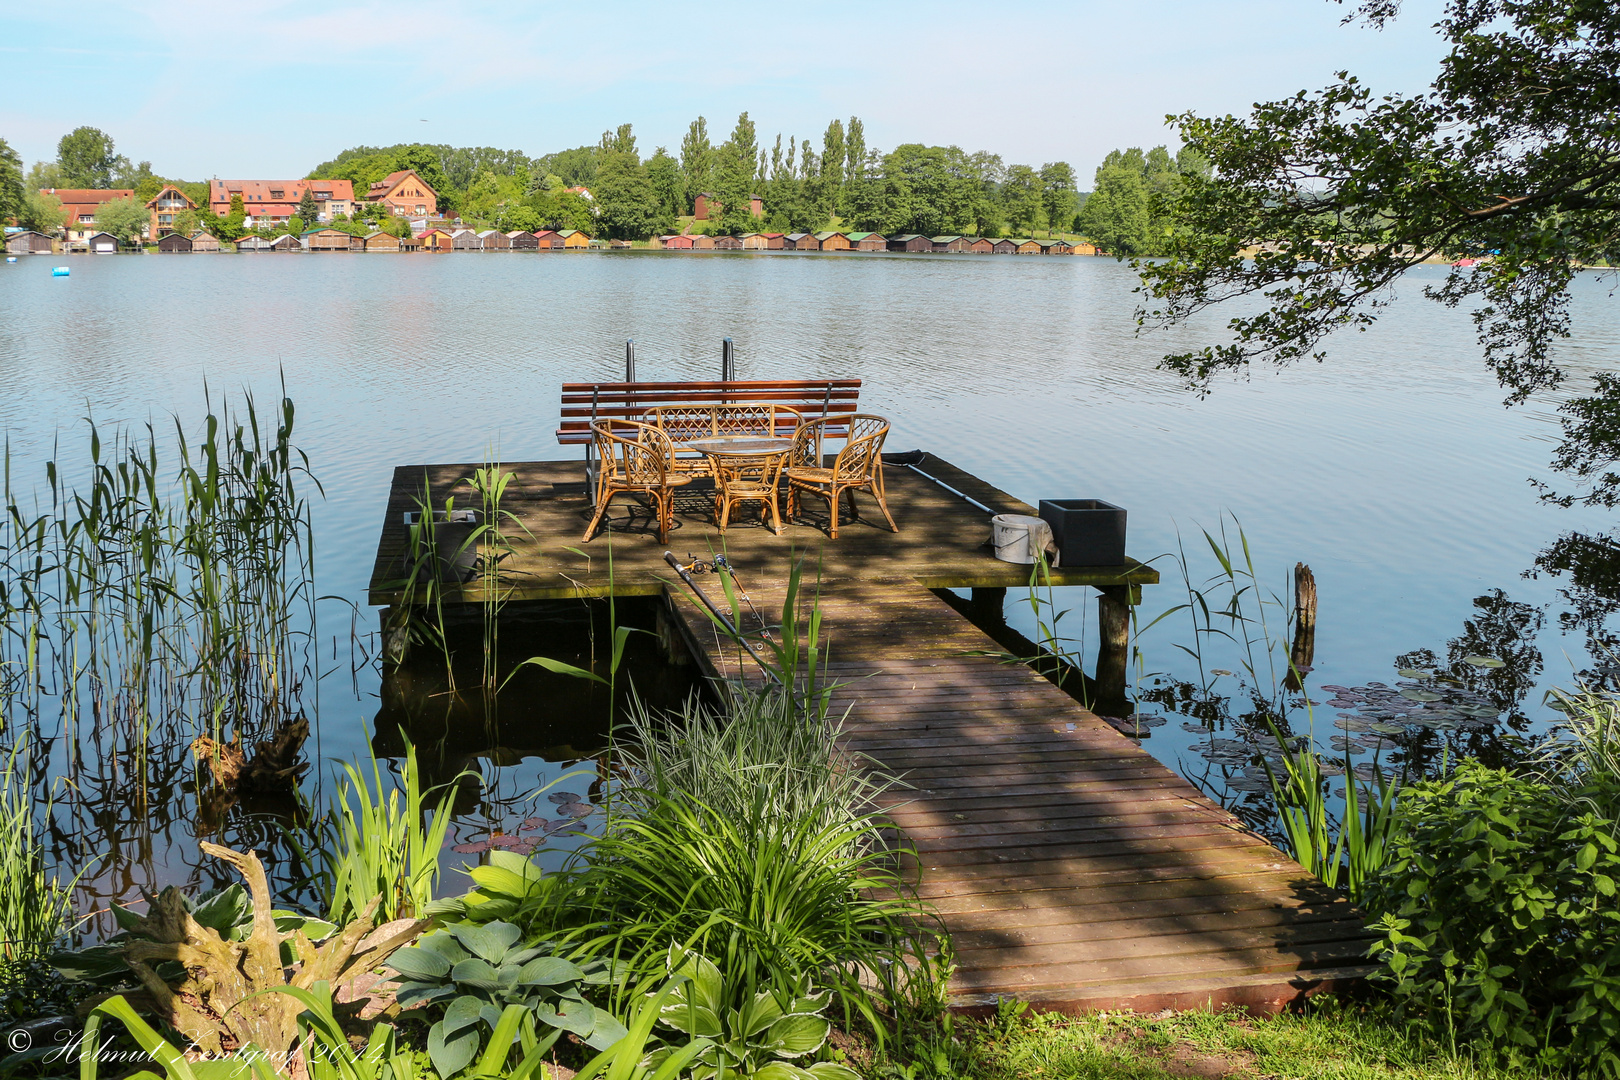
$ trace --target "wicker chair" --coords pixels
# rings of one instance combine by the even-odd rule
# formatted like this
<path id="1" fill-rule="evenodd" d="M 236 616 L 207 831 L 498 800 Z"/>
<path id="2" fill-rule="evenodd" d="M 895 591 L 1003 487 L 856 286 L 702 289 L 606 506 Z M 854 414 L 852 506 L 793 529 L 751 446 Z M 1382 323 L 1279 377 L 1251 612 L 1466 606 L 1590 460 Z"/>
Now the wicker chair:
<path id="1" fill-rule="evenodd" d="M 769 512 L 769 525 L 778 536 L 783 531 L 778 506 L 778 487 L 787 455 L 778 453 L 753 457 L 725 457 L 715 476 L 715 497 L 716 519 L 720 532 L 726 532 L 732 508 L 739 503 L 753 501 L 764 503 Z M 762 509 L 761 520 L 765 524 L 765 514 Z"/>
<path id="2" fill-rule="evenodd" d="M 674 488 L 690 483 L 694 476 L 675 472 L 673 467 L 674 451 L 670 437 L 658 428 L 632 421 L 608 418 L 595 421 L 592 425 L 597 461 L 596 465 L 595 512 L 583 539 L 588 542 L 595 534 L 613 496 L 624 492 L 649 498 L 657 516 L 659 543 L 667 543 L 673 520 Z"/>
<path id="3" fill-rule="evenodd" d="M 823 466 L 822 446 L 827 419 L 807 421 L 797 430 L 785 473 L 789 484 L 787 514 L 791 522 L 797 515 L 800 493 L 807 492 L 828 499 L 830 514 L 829 536 L 836 539 L 838 533 L 840 496 L 848 494 L 850 518 L 858 517 L 853 494 L 857 490 L 866 490 L 876 501 L 893 532 L 900 531 L 887 507 L 882 470 L 881 449 L 889 429 L 886 418 L 869 414 L 855 414 L 836 422 L 848 425 L 848 441 L 829 468 Z"/>

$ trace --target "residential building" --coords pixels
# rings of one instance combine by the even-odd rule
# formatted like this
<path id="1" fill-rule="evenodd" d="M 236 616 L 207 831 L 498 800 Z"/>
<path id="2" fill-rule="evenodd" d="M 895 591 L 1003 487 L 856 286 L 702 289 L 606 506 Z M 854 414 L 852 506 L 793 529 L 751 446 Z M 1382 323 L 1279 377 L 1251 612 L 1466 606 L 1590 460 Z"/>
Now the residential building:
<path id="1" fill-rule="evenodd" d="M 437 193 L 413 170 L 406 169 L 394 172 L 380 181 L 370 184 L 364 200 L 370 204 L 385 207 L 392 216 L 412 218 L 421 218 L 437 212 Z"/>
<path id="2" fill-rule="evenodd" d="M 196 204 L 192 199 L 173 185 L 167 185 L 152 199 L 144 204 L 152 216 L 146 235 L 153 237 L 160 237 L 175 230 L 175 223 L 179 214 L 187 210 L 196 210 Z"/>
<path id="3" fill-rule="evenodd" d="M 337 215 L 351 215 L 355 209 L 352 182 L 347 180 L 298 180 L 278 181 L 216 180 L 210 181 L 210 209 L 217 215 L 224 216 L 230 213 L 233 197 L 240 195 L 250 228 L 284 224 L 295 214 L 306 190 L 311 193 L 318 207 L 317 222 L 330 222 Z"/>
<path id="4" fill-rule="evenodd" d="M 40 194 L 53 196 L 59 200 L 65 216 L 64 230 L 66 240 L 76 243 L 83 242 L 92 234 L 99 231 L 96 227 L 96 214 L 103 203 L 119 199 L 133 199 L 134 189 L 40 189 Z"/>

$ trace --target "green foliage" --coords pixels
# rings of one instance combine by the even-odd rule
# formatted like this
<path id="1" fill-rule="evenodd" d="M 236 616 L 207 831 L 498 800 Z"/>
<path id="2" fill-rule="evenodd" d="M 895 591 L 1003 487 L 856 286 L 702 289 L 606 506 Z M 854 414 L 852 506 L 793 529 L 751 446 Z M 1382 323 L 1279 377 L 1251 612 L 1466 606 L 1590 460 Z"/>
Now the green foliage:
<path id="1" fill-rule="evenodd" d="M 414 747 L 407 742 L 402 774 L 403 791 L 384 785 L 377 759 L 371 759 L 371 785 L 351 762 L 342 763 L 347 776 L 334 803 L 317 827 L 317 884 L 326 904 L 329 920 L 341 924 L 358 917 L 374 896 L 383 898 L 377 914 L 381 922 L 419 914 L 431 904 L 439 870 L 438 858 L 452 816 L 448 791 L 430 806 L 421 786 L 421 772 Z"/>
<path id="2" fill-rule="evenodd" d="M 1565 788 L 1465 761 L 1447 778 L 1413 784 L 1402 791 L 1390 844 L 1390 867 L 1364 891 L 1366 907 L 1380 916 L 1374 927 L 1385 936 L 1374 950 L 1387 961 L 1397 1001 L 1438 1030 L 1466 1038 L 1484 1052 L 1594 1076 L 1620 1076 L 1620 907 L 1615 894 L 1620 874 L 1620 821 L 1594 812 L 1594 807 L 1613 804 L 1615 793 L 1611 779 L 1572 780 Z"/>
<path id="3" fill-rule="evenodd" d="M 502 1060 L 519 1036 L 519 1028 L 505 1023 L 508 1008 L 518 1006 L 525 1024 L 536 1020 L 558 1030 L 571 1032 L 596 1049 L 605 1049 L 628 1033 L 611 1014 L 586 1000 L 581 987 L 608 985 L 613 977 L 611 966 L 601 959 L 575 963 L 555 953 L 551 942 L 521 946 L 522 928 L 512 923 L 496 921 L 481 925 L 458 923 L 424 937 L 415 945 L 394 953 L 387 962 L 401 977 L 397 1000 L 406 1009 L 431 1007 L 442 1012 L 428 1033 L 428 1051 L 441 1077 L 452 1077 L 472 1062 L 489 1031 L 489 1046 Z"/>
<path id="4" fill-rule="evenodd" d="M 678 162 L 660 145 L 646 163 L 647 178 L 651 186 L 659 220 L 671 223 L 685 212 L 684 199 L 685 182 Z"/>
<path id="5" fill-rule="evenodd" d="M 113 186 L 114 173 L 121 163 L 114 151 L 114 141 L 109 135 L 93 127 L 82 126 L 59 139 L 57 151 L 57 163 L 61 173 L 61 186 L 70 188 L 105 189 Z"/>
<path id="6" fill-rule="evenodd" d="M 666 211 L 663 204 L 668 192 L 660 193 L 654 188 L 648 167 L 642 164 L 634 149 L 634 139 L 628 124 L 621 127 L 616 139 L 605 134 L 592 193 L 596 201 L 602 235 L 617 239 L 643 239 L 668 227 L 673 221 L 673 214 Z M 666 155 L 664 170 L 670 174 L 674 164 Z"/>
<path id="7" fill-rule="evenodd" d="M 319 209 L 311 188 L 306 186 L 297 207 L 297 216 L 305 222 L 312 226 L 318 221 Z"/>
<path id="8" fill-rule="evenodd" d="M 713 182 L 714 152 L 707 133 L 706 118 L 700 116 L 689 124 L 689 129 L 682 141 L 680 163 L 684 179 L 684 200 L 681 213 L 690 212 L 698 195 L 711 190 Z"/>
<path id="9" fill-rule="evenodd" d="M 1032 236 L 1041 213 L 1041 181 L 1035 171 L 1027 165 L 1014 165 L 1007 170 L 1007 177 L 1002 189 L 1003 207 L 1007 222 L 1015 235 Z"/>
<path id="10" fill-rule="evenodd" d="M 109 233 L 125 243 L 138 243 L 144 232 L 151 224 L 151 214 L 144 205 L 132 199 L 114 199 L 103 203 L 97 208 L 95 228 Z"/>
<path id="11" fill-rule="evenodd" d="M 1067 229 L 1076 214 L 1075 178 L 1073 168 L 1066 162 L 1059 161 L 1043 165 L 1040 171 L 1041 191 L 1040 197 L 1047 224 L 1048 233 Z"/>
<path id="12" fill-rule="evenodd" d="M 146 1054 L 163 1068 L 165 1080 L 267 1080 L 276 1077 L 264 1056 L 248 1046 L 243 1053 L 226 1058 L 188 1061 L 184 1053 L 166 1040 L 139 1016 L 122 996 L 115 996 L 93 1008 L 87 1017 L 78 1056 L 81 1080 L 96 1080 L 100 1066 L 102 1042 L 101 1033 L 105 1018 L 110 1017 L 120 1022 Z M 159 1080 L 156 1074 L 147 1069 L 128 1076 L 124 1080 Z"/>
<path id="13" fill-rule="evenodd" d="M 888 234 L 958 235 L 969 232 L 976 222 L 982 193 L 972 165 L 958 148 L 926 147 L 920 144 L 900 145 L 884 159 L 883 170 L 889 216 L 882 231 Z"/>
<path id="14" fill-rule="evenodd" d="M 17 218 L 19 226 L 47 234 L 54 234 L 61 228 L 66 220 L 66 214 L 63 210 L 61 200 L 54 195 L 41 193 L 30 187 L 24 194 Z"/>
<path id="15" fill-rule="evenodd" d="M 47 875 L 31 792 L 28 745 L 20 740 L 8 753 L 0 777 L 0 960 L 7 964 L 39 958 L 65 935 L 73 913 L 72 892 L 78 877 L 64 884 L 56 874 Z"/>
<path id="16" fill-rule="evenodd" d="M 336 1016 L 329 982 L 317 981 L 310 990 L 289 986 L 272 988 L 262 993 L 289 995 L 305 1007 L 297 1018 L 301 1049 L 309 1080 L 416 1080 L 415 1056 L 410 1050 L 398 1047 L 394 1028 L 386 1023 L 378 1023 L 372 1029 L 363 1047 L 357 1051 Z"/>
<path id="17" fill-rule="evenodd" d="M 859 1080 L 858 1074 L 843 1065 L 824 1062 L 796 1063 L 817 1053 L 826 1043 L 832 1026 L 821 1014 L 829 1007 L 831 995 L 814 992 L 808 974 L 787 985 L 769 986 L 748 996 L 727 987 L 717 966 L 697 952 L 671 947 L 665 960 L 670 973 L 682 980 L 659 1008 L 659 1023 L 680 1033 L 710 1041 L 690 1065 L 691 1080 L 724 1080 L 728 1077 L 756 1077 L 774 1080 Z M 648 1064 L 658 1066 L 677 1051 L 664 1048 L 649 1055 Z"/>
<path id="18" fill-rule="evenodd" d="M 22 162 L 20 156 L 6 140 L 0 137 L 0 222 L 15 217 L 21 210 L 24 192 Z"/>
<path id="19" fill-rule="evenodd" d="M 739 117 L 730 139 L 713 151 L 714 170 L 713 189 L 722 206 L 717 228 L 720 233 L 740 234 L 758 228 L 759 220 L 751 211 L 751 201 L 755 193 L 758 149 L 754 124 L 745 111 Z"/>

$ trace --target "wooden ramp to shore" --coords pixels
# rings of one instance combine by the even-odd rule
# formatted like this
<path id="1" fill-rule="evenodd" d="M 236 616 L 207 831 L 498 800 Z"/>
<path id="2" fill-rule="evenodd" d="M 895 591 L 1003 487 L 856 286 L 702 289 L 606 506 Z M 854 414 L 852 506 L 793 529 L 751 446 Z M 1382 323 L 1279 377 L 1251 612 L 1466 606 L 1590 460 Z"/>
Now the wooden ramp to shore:
<path id="1" fill-rule="evenodd" d="M 930 590 L 1019 587 L 1027 570 L 996 561 L 983 547 L 987 516 L 963 494 L 1000 512 L 1032 513 L 1031 507 L 935 457 L 919 471 L 889 468 L 890 506 L 903 531 L 895 535 L 868 520 L 844 526 L 832 542 L 811 523 L 778 538 L 762 528 L 734 526 L 722 539 L 706 522 L 701 501 L 688 504 L 669 546 L 680 555 L 726 550 L 758 609 L 775 620 L 795 550 L 819 601 L 848 745 L 914 786 L 894 794 L 888 810 L 920 861 L 920 891 L 951 932 L 958 967 L 950 989 L 958 1008 L 988 1011 L 1000 994 L 1061 1010 L 1239 1005 L 1268 1010 L 1366 974 L 1369 935 L 1351 906 L 1140 747 L 1027 666 L 1000 661 L 995 642 Z M 758 677 L 671 574 L 646 520 L 616 510 L 610 581 L 607 536 L 579 544 L 586 516 L 577 463 L 542 462 L 506 466 L 517 474 L 507 506 L 526 531 L 506 563 L 514 596 L 666 595 L 672 622 L 701 664 L 718 677 Z M 373 604 L 397 603 L 403 515 L 425 482 L 440 505 L 475 465 L 403 467 L 397 471 L 372 582 Z M 1159 575 L 1135 562 L 1117 569 L 1056 571 L 1055 583 L 1093 585 L 1119 603 Z M 700 576 L 699 583 L 720 601 L 719 581 Z"/>

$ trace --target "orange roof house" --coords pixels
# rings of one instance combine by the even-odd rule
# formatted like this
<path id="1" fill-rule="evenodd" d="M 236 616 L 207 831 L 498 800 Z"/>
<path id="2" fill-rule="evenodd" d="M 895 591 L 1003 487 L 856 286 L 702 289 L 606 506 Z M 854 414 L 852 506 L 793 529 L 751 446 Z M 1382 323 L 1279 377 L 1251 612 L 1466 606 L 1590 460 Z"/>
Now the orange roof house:
<path id="1" fill-rule="evenodd" d="M 403 217 L 420 217 L 437 212 L 437 193 L 413 170 L 399 170 L 369 186 L 365 199 L 369 204 L 385 206 L 391 215 Z"/>
<path id="2" fill-rule="evenodd" d="M 97 230 L 95 223 L 96 215 L 102 203 L 119 199 L 133 199 L 134 189 L 40 189 L 40 194 L 53 196 L 59 200 L 65 216 L 65 229 L 69 241 L 82 241 Z"/>
<path id="3" fill-rule="evenodd" d="M 161 237 L 164 233 L 175 231 L 175 221 L 178 214 L 186 210 L 194 210 L 197 206 L 188 196 L 173 185 L 167 185 L 152 199 L 145 203 L 145 207 L 152 213 L 147 235 Z"/>
<path id="4" fill-rule="evenodd" d="M 318 221 L 330 221 L 337 215 L 350 215 L 354 209 L 353 183 L 348 180 L 294 180 L 284 181 L 216 180 L 210 181 L 209 201 L 212 212 L 223 217 L 230 213 L 233 196 L 241 195 L 245 213 L 258 224 L 281 224 L 295 215 L 306 189 L 312 193 L 319 209 Z"/>

